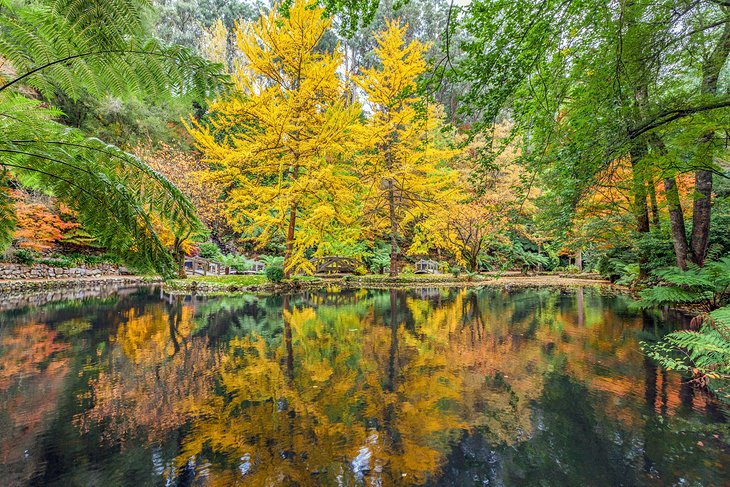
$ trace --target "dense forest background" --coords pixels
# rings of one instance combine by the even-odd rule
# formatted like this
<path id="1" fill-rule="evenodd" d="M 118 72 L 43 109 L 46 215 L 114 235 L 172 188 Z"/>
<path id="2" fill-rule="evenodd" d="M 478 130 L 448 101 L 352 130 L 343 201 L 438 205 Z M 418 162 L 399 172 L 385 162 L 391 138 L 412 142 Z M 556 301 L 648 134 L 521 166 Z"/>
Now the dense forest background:
<path id="1" fill-rule="evenodd" d="M 230 98 L 247 56 L 240 48 L 245 25 L 272 11 L 286 19 L 293 2 L 277 5 L 239 0 L 156 0 L 142 3 L 135 31 L 168 46 L 177 45 L 219 66 L 229 81 L 203 92 L 162 97 L 144 90 L 112 90 L 100 93 L 87 87 L 73 90 L 58 82 L 51 90 L 39 85 L 29 97 L 57 108 L 53 120 L 140 158 L 180 189 L 190 199 L 204 227 L 182 236 L 153 218 L 161 243 L 170 250 L 208 256 L 300 253 L 301 261 L 319 253 L 357 257 L 369 271 L 383 270 L 385 255 L 395 259 L 397 269 L 408 270 L 416 258 L 427 257 L 472 271 L 501 269 L 595 271 L 626 284 L 656 280 L 654 270 L 670 266 L 701 266 L 726 254 L 730 245 L 727 167 L 727 58 L 730 51 L 729 7 L 722 0 L 602 2 L 582 1 L 474 1 L 464 5 L 441 1 L 324 2 L 324 17 L 329 18 L 313 51 L 338 57 L 335 73 L 345 105 L 359 104 L 364 120 L 374 111 L 359 77 L 383 67 L 376 33 L 385 31 L 392 22 L 403 27 L 403 43 L 421 42 L 423 65 L 413 79 L 412 106 L 439 110 L 429 136 L 442 153 L 434 164 L 448 164 L 451 191 L 430 194 L 430 206 L 405 205 L 396 230 L 364 217 L 356 233 L 341 231 L 351 226 L 343 216 L 335 228 L 302 233 L 303 248 L 287 248 L 286 225 L 252 228 L 230 204 L 238 184 L 204 176 L 221 165 L 202 146 L 194 131 L 220 122 L 213 103 Z M 8 259 L 60 262 L 67 258 L 95 259 L 114 249 L 61 197 L 36 184 L 15 183 L 11 174 L 8 195 L 13 199 L 15 222 Z M 19 2 L 2 3 L 6 32 L 26 16 Z M 6 76 L 21 67 L 6 45 Z M 299 226 L 312 225 L 303 207 Z M 356 153 L 352 146 L 343 152 L 348 157 Z M 327 214 L 335 222 L 342 211 Z M 58 2 L 38 2 L 56 8 Z M 357 209 L 365 213 L 367 200 Z"/>

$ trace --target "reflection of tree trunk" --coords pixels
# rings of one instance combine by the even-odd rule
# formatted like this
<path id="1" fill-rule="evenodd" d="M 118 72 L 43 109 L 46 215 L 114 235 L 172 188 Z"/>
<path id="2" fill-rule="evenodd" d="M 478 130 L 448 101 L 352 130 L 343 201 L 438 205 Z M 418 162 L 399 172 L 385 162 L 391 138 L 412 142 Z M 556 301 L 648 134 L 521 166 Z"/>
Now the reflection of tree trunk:
<path id="1" fill-rule="evenodd" d="M 657 367 L 652 359 L 648 357 L 644 357 L 643 363 L 645 372 L 645 402 L 648 412 L 652 414 L 655 410 L 655 406 L 657 397 Z"/>
<path id="2" fill-rule="evenodd" d="M 661 387 L 661 408 L 660 412 L 662 416 L 666 416 L 668 409 L 668 402 L 667 383 L 667 379 L 668 375 L 666 369 L 662 368 L 661 371 L 662 382 Z"/>
<path id="3" fill-rule="evenodd" d="M 168 317 L 169 331 L 175 355 L 180 351 L 180 346 L 178 341 L 179 329 L 181 321 L 182 309 L 182 296 L 175 296 L 173 299 L 171 295 L 172 300 L 171 307 Z"/>
<path id="4" fill-rule="evenodd" d="M 480 310 L 478 298 L 476 293 L 470 293 L 470 298 L 473 317 L 473 325 L 476 329 L 477 333 L 477 339 L 481 341 L 485 333 L 485 324 Z M 472 335 L 473 338 L 473 332 Z"/>
<path id="5" fill-rule="evenodd" d="M 643 457 L 644 463 L 643 467 L 645 472 L 652 471 L 654 462 L 649 455 L 649 448 L 647 448 L 647 444 L 652 435 L 650 424 L 655 420 L 655 406 L 657 395 L 657 367 L 651 358 L 645 357 L 643 361 L 645 376 L 645 389 L 644 394 L 646 409 L 646 413 L 649 417 L 645 422 L 643 428 L 644 435 L 643 442 L 644 440 Z"/>
<path id="6" fill-rule="evenodd" d="M 390 289 L 390 314 L 391 340 L 387 376 L 387 381 L 383 391 L 395 395 L 397 387 L 396 381 L 397 373 L 398 332 L 399 324 L 397 318 L 397 309 L 398 307 L 396 290 Z M 401 452 L 401 434 L 393 424 L 395 419 L 396 411 L 396 400 L 390 400 L 385 408 L 384 415 L 384 426 L 390 437 L 393 451 L 396 452 Z"/>
<path id="7" fill-rule="evenodd" d="M 584 324 L 584 287 L 579 287 L 577 291 L 577 299 L 578 321 L 578 325 L 583 328 Z"/>
<path id="8" fill-rule="evenodd" d="M 679 395 L 680 401 L 683 407 L 687 409 L 688 411 L 693 409 L 694 405 L 694 398 L 695 392 L 692 383 L 686 380 L 682 380 L 680 384 Z"/>
<path id="9" fill-rule="evenodd" d="M 292 331 L 291 324 L 286 317 L 286 313 L 290 311 L 289 296 L 285 295 L 283 299 L 283 317 L 285 333 L 286 361 L 287 378 L 291 381 L 294 377 L 294 359 L 293 354 Z"/>
<path id="10" fill-rule="evenodd" d="M 390 293 L 390 315 L 391 337 L 391 343 L 389 356 L 387 385 L 386 389 L 390 392 L 395 391 L 396 373 L 396 364 L 398 345 L 398 333 L 397 310 L 397 291 L 391 288 Z"/>

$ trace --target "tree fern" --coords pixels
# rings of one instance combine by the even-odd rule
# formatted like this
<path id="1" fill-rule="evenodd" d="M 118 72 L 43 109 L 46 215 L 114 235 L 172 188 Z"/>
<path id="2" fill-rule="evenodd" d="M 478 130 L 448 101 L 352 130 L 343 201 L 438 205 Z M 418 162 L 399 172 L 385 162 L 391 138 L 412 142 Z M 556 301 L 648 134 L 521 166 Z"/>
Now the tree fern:
<path id="1" fill-rule="evenodd" d="M 708 262 L 702 267 L 693 267 L 685 271 L 675 267 L 656 271 L 654 273 L 661 281 L 661 285 L 642 291 L 641 296 L 641 304 L 645 307 L 660 305 L 697 304 L 709 312 L 728 303 L 730 280 L 730 256 L 715 261 Z"/>
<path id="2" fill-rule="evenodd" d="M 707 316 L 699 331 L 677 331 L 666 336 L 659 342 L 655 344 L 641 343 L 642 347 L 647 355 L 658 361 L 662 366 L 669 370 L 675 370 L 692 376 L 694 381 L 706 386 L 711 390 L 722 400 L 730 403 L 730 307 L 724 307 L 714 311 Z"/>
<path id="3" fill-rule="evenodd" d="M 0 245 L 9 244 L 14 221 L 11 203 L 5 189 L 9 178 L 53 195 L 77 211 L 84 226 L 101 244 L 136 266 L 155 269 L 166 274 L 172 273 L 174 262 L 157 233 L 160 227 L 172 232 L 177 241 L 199 231 L 201 227 L 193 208 L 176 187 L 142 161 L 114 147 L 54 121 L 62 114 L 47 103 L 33 99 L 39 95 L 48 99 L 61 92 L 74 100 L 84 92 L 97 97 L 108 95 L 181 96 L 191 93 L 204 94 L 219 83 L 219 66 L 208 63 L 185 48 L 164 45 L 146 36 L 145 23 L 150 5 L 147 0 L 51 0 L 17 3 L 0 0 L 0 58 L 11 66 L 0 74 L 0 165 L 3 170 L 0 182 Z"/>

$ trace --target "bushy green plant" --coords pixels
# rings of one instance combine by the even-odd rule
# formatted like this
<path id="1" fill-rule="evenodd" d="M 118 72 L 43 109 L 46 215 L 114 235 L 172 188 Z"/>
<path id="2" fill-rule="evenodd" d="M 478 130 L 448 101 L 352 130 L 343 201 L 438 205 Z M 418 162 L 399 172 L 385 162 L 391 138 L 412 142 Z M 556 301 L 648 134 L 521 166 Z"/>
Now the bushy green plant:
<path id="1" fill-rule="evenodd" d="M 367 274 L 368 273 L 367 268 L 363 265 L 361 265 L 355 268 L 353 273 L 358 276 L 363 276 Z"/>
<path id="2" fill-rule="evenodd" d="M 104 254 L 100 255 L 94 254 L 72 253 L 73 254 L 63 255 L 57 254 L 52 257 L 55 258 L 66 258 L 72 261 L 74 265 L 87 265 L 112 264 L 120 264 L 120 258 L 110 254 Z"/>
<path id="3" fill-rule="evenodd" d="M 265 273 L 268 280 L 272 282 L 277 283 L 283 281 L 285 275 L 283 265 L 277 264 L 273 264 L 268 266 L 267 264 Z"/>
<path id="4" fill-rule="evenodd" d="M 648 356 L 657 361 L 660 365 L 668 370 L 675 370 L 691 376 L 700 384 L 706 386 L 725 402 L 730 403 L 730 307 L 723 307 L 712 312 L 705 317 L 701 326 L 697 331 L 684 330 L 670 333 L 657 343 L 650 344 L 645 342 L 641 343 L 642 348 Z"/>
<path id="5" fill-rule="evenodd" d="M 212 260 L 220 260 L 223 256 L 223 255 L 218 245 L 213 242 L 203 242 L 198 245 L 199 252 L 199 256 L 202 258 Z"/>
<path id="6" fill-rule="evenodd" d="M 571 264 L 569 264 L 560 269 L 564 272 L 570 274 L 577 274 L 581 272 L 579 268 L 575 265 Z M 559 271 L 559 268 L 554 269 Z"/>
<path id="7" fill-rule="evenodd" d="M 379 245 L 373 252 L 373 253 L 369 260 L 369 265 L 371 272 L 376 273 L 382 273 L 385 269 L 389 267 L 390 263 L 390 257 L 391 249 L 390 245 Z"/>
<path id="8" fill-rule="evenodd" d="M 284 261 L 284 256 L 277 256 L 261 255 L 259 258 L 261 262 L 263 262 L 267 267 L 272 266 L 281 266 L 283 269 Z"/>
<path id="9" fill-rule="evenodd" d="M 53 258 L 41 259 L 37 261 L 37 263 L 45 265 L 52 267 L 63 268 L 68 268 L 74 266 L 74 261 L 71 259 L 63 257 L 58 258 Z"/>
<path id="10" fill-rule="evenodd" d="M 458 278 L 460 276 L 461 272 L 461 268 L 457 266 L 454 266 L 450 268 L 449 271 L 452 275 L 454 278 Z"/>
<path id="11" fill-rule="evenodd" d="M 629 286 L 634 285 L 637 281 L 639 277 L 640 273 L 640 268 L 639 264 L 631 263 L 633 264 L 629 264 L 623 265 L 619 278 L 615 282 L 620 285 Z"/>
<path id="12" fill-rule="evenodd" d="M 523 273 L 548 268 L 552 261 L 546 256 L 538 253 L 525 250 L 523 246 L 520 242 L 516 242 L 512 248 L 511 254 L 512 260 L 514 265 L 520 268 Z"/>
<path id="13" fill-rule="evenodd" d="M 707 262 L 702 268 L 694 266 L 685 271 L 675 267 L 654 271 L 654 275 L 660 280 L 660 285 L 645 290 L 640 293 L 641 299 L 640 304 L 645 307 L 660 305 L 696 304 L 708 312 L 724 306 L 730 303 L 730 255 L 719 260 Z"/>
<path id="14" fill-rule="evenodd" d="M 31 265 L 37 260 L 38 254 L 30 250 L 21 248 L 14 251 L 12 257 L 12 261 L 19 264 L 26 265 Z"/>
<path id="15" fill-rule="evenodd" d="M 241 272 L 249 270 L 252 268 L 254 261 L 242 255 L 234 254 L 226 254 L 228 255 L 223 255 L 218 259 L 224 266 L 234 268 L 237 272 Z"/>

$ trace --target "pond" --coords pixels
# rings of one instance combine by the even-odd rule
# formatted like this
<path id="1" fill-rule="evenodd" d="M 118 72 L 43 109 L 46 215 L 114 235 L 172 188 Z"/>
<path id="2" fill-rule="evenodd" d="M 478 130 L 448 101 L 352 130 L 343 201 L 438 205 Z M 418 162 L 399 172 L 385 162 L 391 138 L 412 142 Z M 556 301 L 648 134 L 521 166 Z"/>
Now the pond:
<path id="1" fill-rule="evenodd" d="M 655 339 L 667 330 L 661 314 L 637 311 L 627 297 L 607 295 L 598 289 L 423 289 L 403 291 L 371 290 L 302 293 L 288 296 L 170 297 L 151 287 L 22 307 L 5 306 L 0 318 L 0 485 L 79 485 L 130 486 L 161 485 L 440 485 L 457 486 L 480 485 L 728 485 L 730 477 L 727 413 L 676 375 L 662 371 L 640 353 L 639 341 Z"/>

